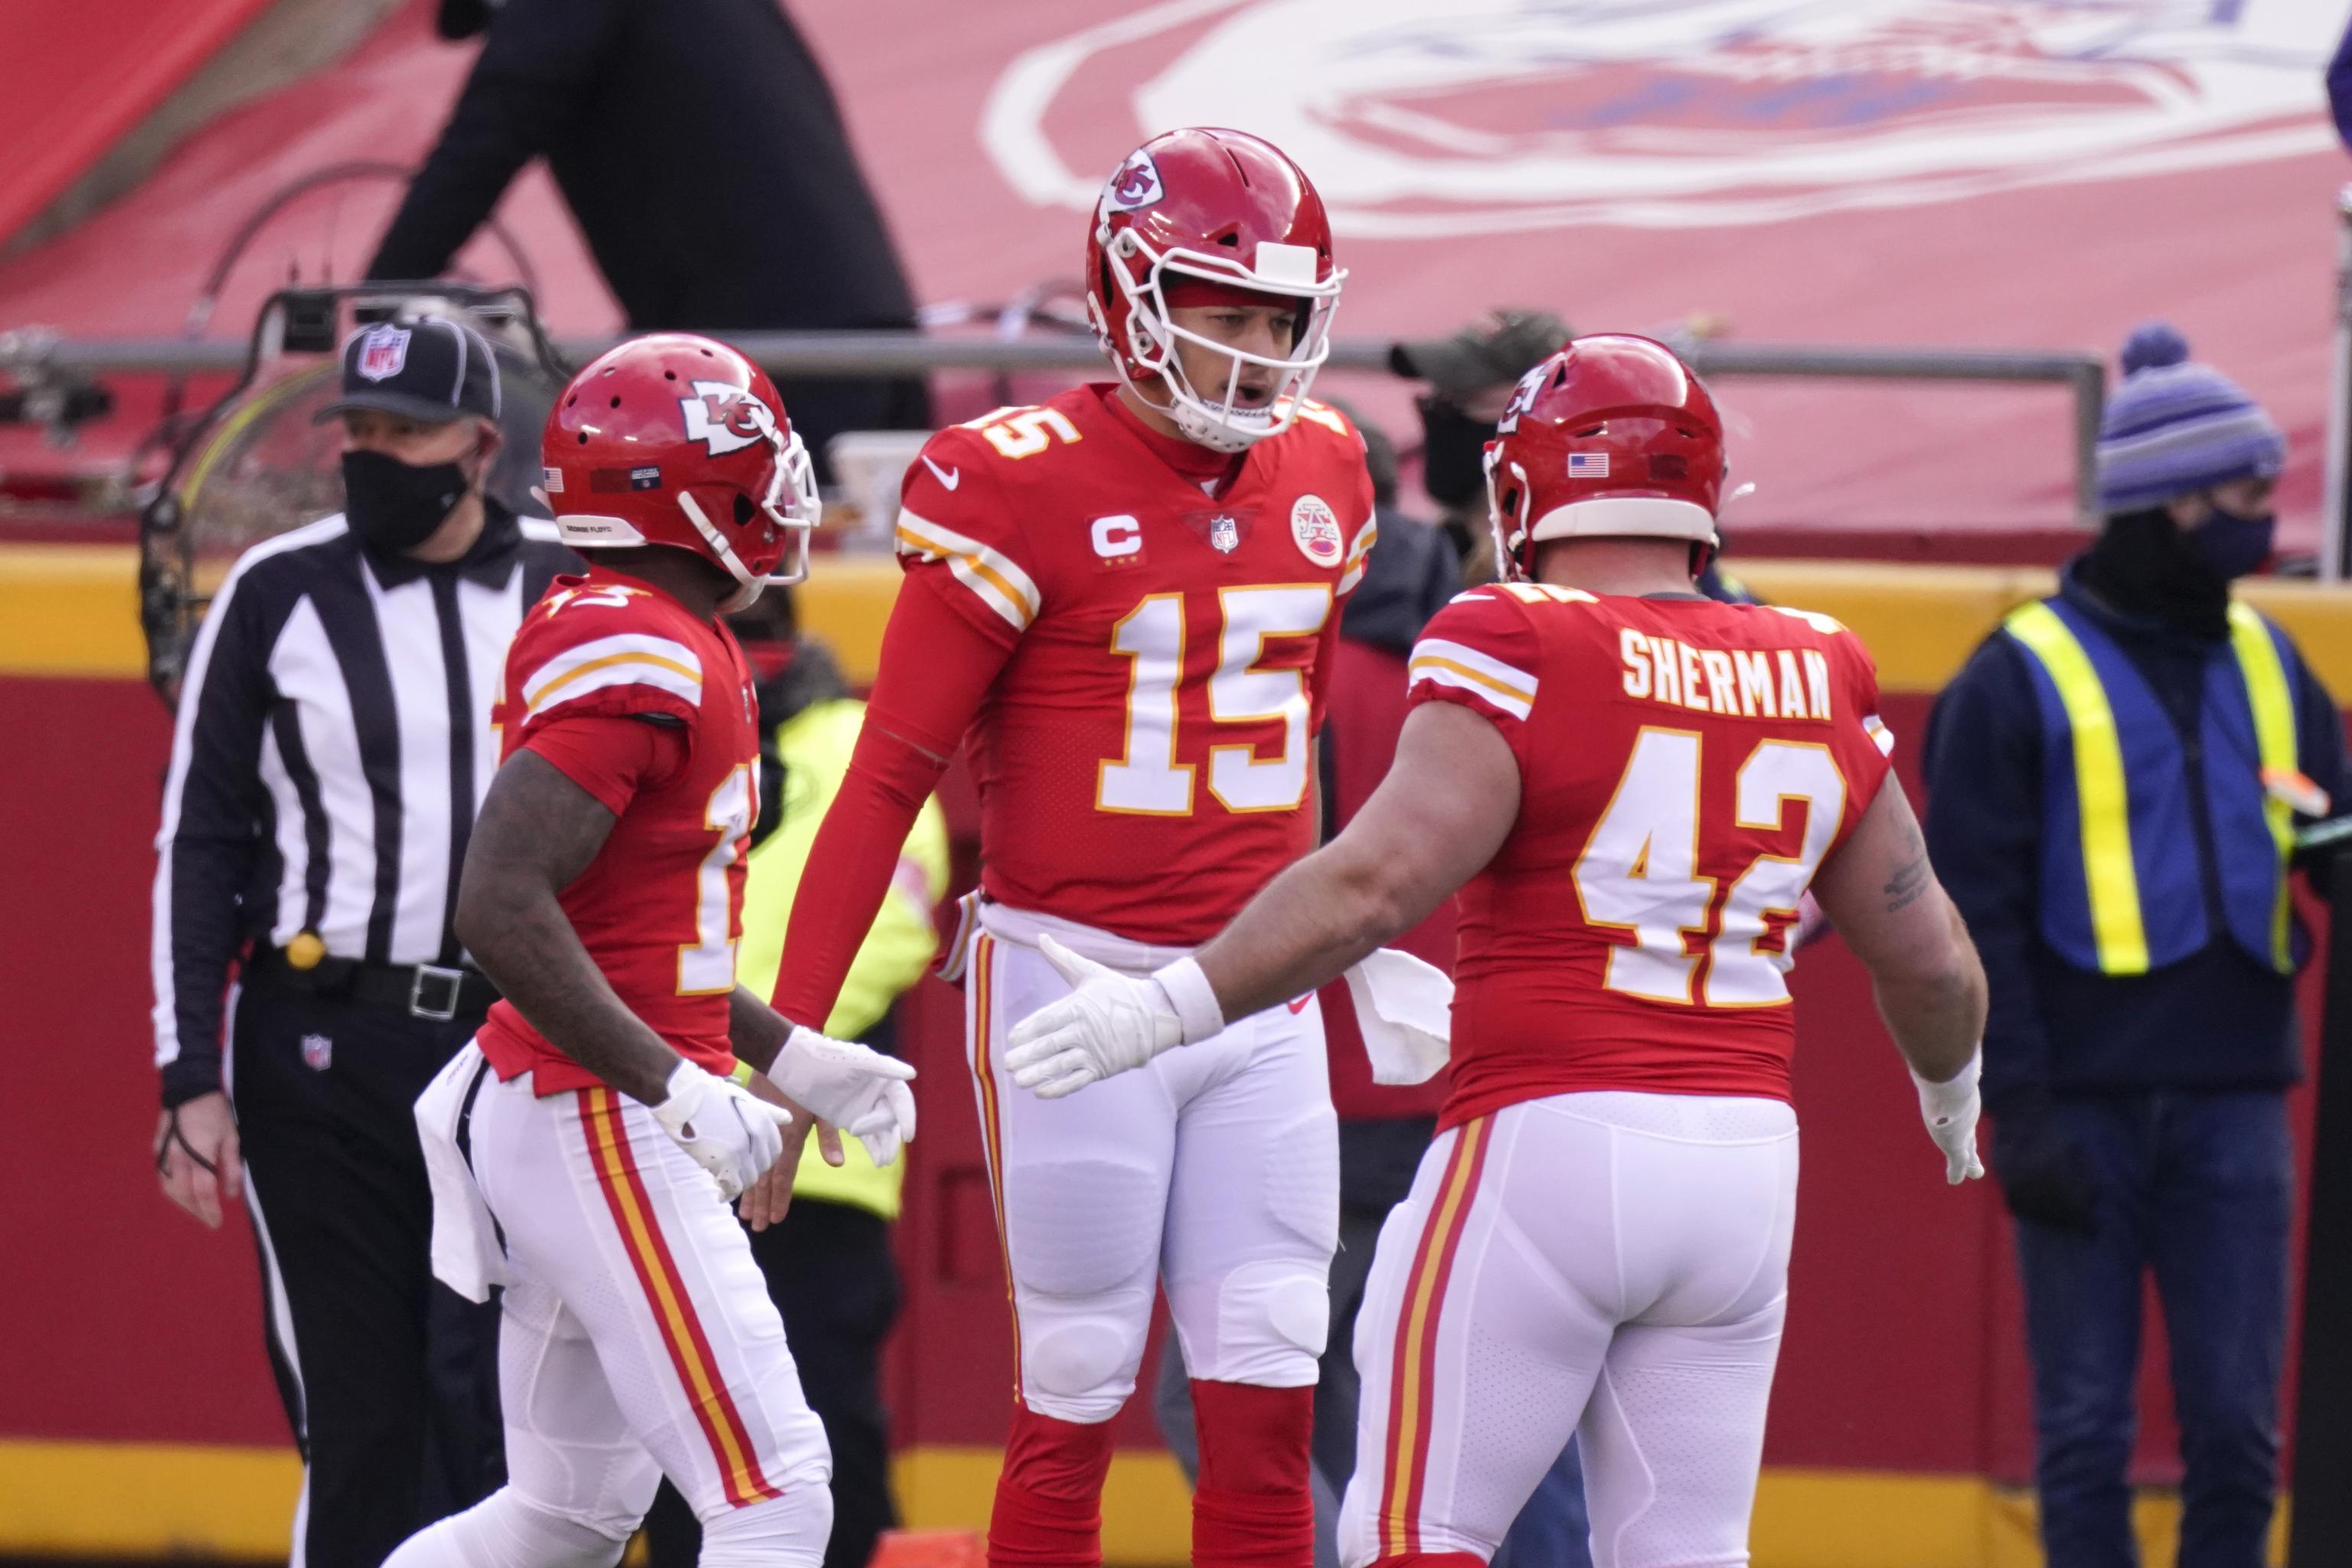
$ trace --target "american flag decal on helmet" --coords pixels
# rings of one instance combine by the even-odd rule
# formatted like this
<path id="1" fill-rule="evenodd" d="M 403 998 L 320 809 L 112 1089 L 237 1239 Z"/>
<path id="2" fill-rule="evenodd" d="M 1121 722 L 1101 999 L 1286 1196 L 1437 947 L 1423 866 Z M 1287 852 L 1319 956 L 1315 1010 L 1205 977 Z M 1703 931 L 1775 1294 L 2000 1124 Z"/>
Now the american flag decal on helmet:
<path id="1" fill-rule="evenodd" d="M 1593 453 L 1570 453 L 1567 458 L 1567 475 L 1572 479 L 1607 479 L 1610 473 L 1610 456 L 1604 452 Z"/>

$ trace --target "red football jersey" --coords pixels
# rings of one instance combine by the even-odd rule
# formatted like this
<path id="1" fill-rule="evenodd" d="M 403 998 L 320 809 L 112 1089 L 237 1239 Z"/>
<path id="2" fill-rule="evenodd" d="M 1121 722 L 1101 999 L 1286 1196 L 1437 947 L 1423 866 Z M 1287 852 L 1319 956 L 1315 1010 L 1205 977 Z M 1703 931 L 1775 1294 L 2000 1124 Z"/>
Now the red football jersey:
<path id="1" fill-rule="evenodd" d="M 1156 943 L 1190 944 L 1211 937 L 1272 875 L 1313 847 L 1312 752 L 1341 604 L 1359 581 L 1375 532 L 1360 438 L 1339 413 L 1309 401 L 1290 430 L 1252 446 L 1226 492 L 1216 498 L 1177 472 L 1092 385 L 940 432 L 908 471 L 897 538 L 903 565 L 1010 654 L 972 721 L 972 762 L 982 800 L 984 890 L 994 900 Z"/>
<path id="2" fill-rule="evenodd" d="M 612 832 L 586 869 L 560 896 L 561 905 L 584 947 L 625 1005 L 683 1056 L 715 1073 L 732 1068 L 729 1022 L 750 832 L 757 809 L 758 728 L 751 672 L 730 631 L 695 616 L 666 594 L 616 573 L 593 567 L 583 576 L 560 577 L 525 619 L 509 652 L 499 709 L 503 759 L 545 737 L 548 757 L 617 814 Z M 678 726 L 683 759 L 666 776 L 640 779 L 621 792 L 557 742 L 568 720 L 650 716 Z M 510 1004 L 493 1005 L 478 1039 L 502 1080 L 532 1070 L 541 1095 L 593 1085 L 600 1080 L 542 1037 Z"/>
<path id="3" fill-rule="evenodd" d="M 1788 1098 L 1794 1022 L 1786 984 L 1789 932 L 1814 871 L 1854 827 L 1887 774 L 1892 741 L 1877 716 L 1875 668 L 1858 639 L 1827 616 L 1763 606 L 1594 595 L 1549 585 L 1508 584 L 1463 594 L 1429 623 L 1410 660 L 1411 701 L 1457 701 L 1493 721 L 1518 758 L 1523 791 L 1518 820 L 1492 863 L 1462 889 L 1447 1127 L 1533 1097 L 1599 1089 Z"/>

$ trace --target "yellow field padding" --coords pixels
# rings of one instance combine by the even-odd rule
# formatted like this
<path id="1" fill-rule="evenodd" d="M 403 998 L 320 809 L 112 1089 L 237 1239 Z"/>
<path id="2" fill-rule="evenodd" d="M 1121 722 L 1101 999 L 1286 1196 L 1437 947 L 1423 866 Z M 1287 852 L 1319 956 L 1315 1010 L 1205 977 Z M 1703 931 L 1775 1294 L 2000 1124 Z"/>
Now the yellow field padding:
<path id="1" fill-rule="evenodd" d="M 1921 692 L 1938 690 L 2011 607 L 2052 590 L 2053 574 L 2041 569 L 1751 559 L 1735 563 L 1741 581 L 1775 604 L 1828 613 L 1858 633 L 1877 659 L 1884 690 Z M 129 545 L 0 544 L 0 677 L 142 679 L 145 647 L 136 620 L 136 553 Z M 901 576 L 894 559 L 885 556 L 819 556 L 809 582 L 794 590 L 802 626 L 832 647 L 854 684 L 870 681 L 877 661 L 883 628 Z M 2246 586 L 2242 596 L 2284 626 L 2339 700 L 2352 700 L 2352 589 L 2263 578 Z"/>
<path id="2" fill-rule="evenodd" d="M 124 545 L 0 545 L 0 676 L 141 679 L 145 676 L 145 647 L 138 620 L 137 553 Z"/>
<path id="3" fill-rule="evenodd" d="M 300 1468 L 291 1449 L 0 1439 L 0 1555 L 74 1556 L 129 1560 L 186 1556 L 283 1563 Z M 2032 1497 L 1976 1476 L 1768 1467 L 1761 1479 L 1752 1533 L 1755 1568 L 2040 1568 Z M 1181 1471 L 1164 1452 L 1125 1449 L 1114 1458 L 1103 1502 L 1105 1562 L 1112 1568 L 1171 1568 L 1188 1560 L 1191 1502 Z M 985 1530 L 1001 1455 L 983 1447 L 922 1446 L 897 1455 L 893 1477 L 907 1527 Z M 2133 1517 L 2146 1562 L 2170 1561 L 2179 1531 L 2178 1496 L 2149 1491 L 2137 1499 Z M 2284 1563 L 2284 1501 L 2272 1536 L 2272 1563 Z"/>
<path id="4" fill-rule="evenodd" d="M 1931 692 L 1941 689 L 2011 607 L 2053 592 L 2056 574 L 2043 569 L 1821 561 L 1742 561 L 1737 563 L 1737 574 L 1753 592 L 1775 604 L 1828 613 L 1853 630 L 1872 651 L 1885 691 Z M 2242 584 L 2240 596 L 2284 626 L 2338 700 L 2352 700 L 2352 588 L 2264 577 Z"/>

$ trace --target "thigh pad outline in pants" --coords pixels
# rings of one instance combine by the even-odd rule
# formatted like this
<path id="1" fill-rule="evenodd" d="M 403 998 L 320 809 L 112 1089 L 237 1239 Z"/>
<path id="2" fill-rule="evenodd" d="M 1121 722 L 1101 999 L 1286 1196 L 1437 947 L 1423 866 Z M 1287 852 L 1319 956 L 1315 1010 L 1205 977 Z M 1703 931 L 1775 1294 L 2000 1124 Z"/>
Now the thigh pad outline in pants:
<path id="1" fill-rule="evenodd" d="M 1319 1011 L 1311 1000 L 1298 1014 L 1280 1006 L 1237 1023 L 1218 1037 L 1188 1049 L 1208 1053 L 1189 1065 L 1205 1080 L 1181 1100 L 1163 1253 L 1166 1291 L 1189 1371 L 1196 1378 L 1273 1387 L 1303 1387 L 1317 1383 L 1328 1330 L 1330 1266 L 1339 1231 L 1338 1125 L 1329 1098 Z"/>
<path id="2" fill-rule="evenodd" d="M 1654 1564 L 1745 1564 L 1770 1389 L 1783 1324 L 1796 1194 L 1798 1146 L 1793 1113 L 1779 1101 L 1627 1095 L 1564 1097 L 1570 1102 L 1612 1100 L 1615 1222 L 1628 1313 L 1611 1344 L 1580 1430 L 1597 1568 L 1648 1568 Z"/>
<path id="3" fill-rule="evenodd" d="M 506 1234 L 515 1282 L 509 1298 L 509 1344 L 518 1310 L 538 1311 L 550 1363 L 523 1392 L 547 1408 L 541 1427 L 570 1439 L 571 1428 L 614 1421 L 673 1481 L 703 1521 L 781 1494 L 798 1509 L 823 1506 L 831 1461 L 821 1425 L 806 1405 L 781 1321 L 741 1228 L 711 1180 L 635 1104 L 604 1089 L 533 1099 L 527 1079 L 486 1088 L 476 1106 L 472 1137 L 477 1181 Z M 571 1493 L 578 1509 L 579 1457 L 542 1438 L 551 1460 L 541 1486 Z M 601 1498 L 593 1510 L 603 1519 L 641 1513 L 651 1499 L 646 1494 Z M 519 1485 L 533 1463 L 510 1460 Z M 587 1388 L 556 1393 L 556 1382 L 588 1384 Z M 516 1389 L 509 1383 L 510 1433 Z"/>
<path id="4" fill-rule="evenodd" d="M 1417 1553 L 1465 1553 L 1489 1559 L 1526 1500 L 1565 1448 L 1613 1326 L 1607 1314 L 1570 1284 L 1526 1235 L 1519 1209 L 1528 1204 L 1557 1207 L 1574 1187 L 1550 1171 L 1526 1169 L 1541 1152 L 1528 1148 L 1518 1106 L 1442 1133 L 1424 1156 L 1412 1190 L 1383 1226 L 1357 1324 L 1355 1349 L 1360 1384 L 1356 1467 L 1340 1510 L 1340 1561 L 1355 1568 L 1379 1558 Z"/>
<path id="5" fill-rule="evenodd" d="M 1358 1468 L 1342 1511 L 1342 1559 L 1352 1566 L 1402 1552 L 1467 1552 L 1488 1557 L 1565 1445 L 1580 1412 L 1596 1559 L 1601 1566 L 1742 1563 L 1782 1306 L 1795 1180 L 1794 1118 L 1776 1103 L 1759 1110 L 1770 1137 L 1715 1131 L 1758 1102 L 1694 1101 L 1667 1109 L 1694 1126 L 1664 1134 L 1562 1114 L 1559 1101 L 1603 1098 L 1569 1096 L 1512 1106 L 1442 1136 L 1383 1235 L 1357 1338 L 1363 1391 Z"/>
<path id="6" fill-rule="evenodd" d="M 968 1034 L 980 1111 L 1012 1281 L 1022 1398 L 1030 1408 L 1058 1419 L 1090 1425 L 1110 1419 L 1132 1393 L 1149 1329 L 1173 1148 L 1175 1110 L 1157 1065 L 1098 1082 L 1065 1100 L 1045 1100 L 1014 1085 L 1001 1065 L 1007 1031 L 1021 1019 L 1069 990 L 1038 952 L 984 935 L 979 941 L 967 994 Z"/>

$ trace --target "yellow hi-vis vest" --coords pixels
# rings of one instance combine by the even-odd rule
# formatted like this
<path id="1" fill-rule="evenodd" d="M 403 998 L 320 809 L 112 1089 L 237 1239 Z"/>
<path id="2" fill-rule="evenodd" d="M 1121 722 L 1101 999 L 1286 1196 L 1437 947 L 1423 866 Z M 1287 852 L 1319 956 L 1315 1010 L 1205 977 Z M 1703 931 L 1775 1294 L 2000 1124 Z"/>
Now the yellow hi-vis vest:
<path id="1" fill-rule="evenodd" d="M 749 857 L 737 971 L 740 982 L 762 997 L 773 994 L 792 906 L 820 824 L 845 777 L 866 708 L 862 701 L 840 699 L 812 704 L 778 727 L 774 737 L 784 769 L 781 822 Z M 898 997 L 922 977 L 937 947 L 930 910 L 948 885 L 950 851 L 943 816 L 935 798 L 926 802 L 902 850 L 898 875 L 851 966 L 825 1028 L 840 1038 L 855 1038 L 879 1023 Z M 843 1139 L 847 1163 L 838 1169 L 824 1163 L 813 1137 L 804 1149 L 794 1188 L 796 1197 L 847 1204 L 894 1220 L 899 1213 L 906 1155 L 887 1168 L 877 1168 L 855 1139 Z"/>
<path id="2" fill-rule="evenodd" d="M 2266 776 L 2292 775 L 2297 763 L 2296 722 L 2281 634 L 2242 603 L 2230 605 L 2228 651 L 2216 647 L 2205 663 L 2198 735 L 2193 752 L 2130 658 L 2096 620 L 2061 597 L 2022 606 L 2007 617 L 2004 629 L 2031 657 L 2043 730 L 2044 788 L 2040 931 L 2052 949 L 2075 968 L 2121 976 L 2144 973 L 2200 952 L 2214 937 L 2190 800 L 2203 798 L 2222 920 L 2229 934 L 2255 962 L 2284 974 L 2299 966 L 2286 868 L 2294 843 L 2293 808 L 2265 786 Z"/>

